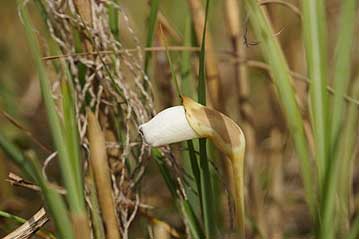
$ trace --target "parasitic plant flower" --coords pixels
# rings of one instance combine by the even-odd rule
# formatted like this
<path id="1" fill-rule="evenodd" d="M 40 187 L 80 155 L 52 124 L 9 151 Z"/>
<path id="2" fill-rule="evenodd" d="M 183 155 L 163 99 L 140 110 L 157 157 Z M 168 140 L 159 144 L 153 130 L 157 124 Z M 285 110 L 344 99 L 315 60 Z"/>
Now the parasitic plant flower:
<path id="1" fill-rule="evenodd" d="M 155 147 L 187 140 L 200 137 L 192 128 L 189 123 L 186 117 L 185 112 L 185 108 L 182 106 L 175 106 L 166 109 L 162 111 L 155 116 L 149 121 L 139 126 L 139 130 L 143 137 L 145 142 L 150 145 Z"/>
<path id="2" fill-rule="evenodd" d="M 155 147 L 196 138 L 209 138 L 216 146 L 221 151 L 231 160 L 233 175 L 233 184 L 235 188 L 235 200 L 236 212 L 241 233 L 244 234 L 245 223 L 244 218 L 244 162 L 245 138 L 241 129 L 233 120 L 221 113 L 200 104 L 187 97 L 182 97 L 183 106 L 179 106 L 171 107 L 161 112 L 149 121 L 139 127 L 139 129 L 146 143 Z"/>

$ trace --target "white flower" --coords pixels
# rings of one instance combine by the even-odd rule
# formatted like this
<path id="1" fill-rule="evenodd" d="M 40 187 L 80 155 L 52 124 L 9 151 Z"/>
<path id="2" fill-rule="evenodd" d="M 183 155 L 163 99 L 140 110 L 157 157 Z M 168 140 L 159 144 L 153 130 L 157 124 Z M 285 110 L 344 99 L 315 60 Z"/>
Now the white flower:
<path id="1" fill-rule="evenodd" d="M 183 106 L 175 106 L 166 109 L 162 111 L 149 121 L 139 126 L 139 130 L 143 137 L 145 142 L 150 145 L 154 147 L 160 146 L 164 145 L 183 141 L 199 137 L 198 135 L 192 128 L 188 122 L 186 117 L 185 110 Z"/>
<path id="2" fill-rule="evenodd" d="M 143 137 L 146 143 L 154 147 L 201 137 L 209 138 L 222 152 L 226 154 L 231 161 L 233 175 L 230 179 L 234 186 L 235 204 L 238 223 L 243 234 L 244 233 L 245 223 L 244 193 L 245 189 L 244 182 L 244 166 L 245 138 L 241 129 L 233 120 L 221 113 L 200 104 L 187 97 L 183 96 L 182 99 L 183 106 L 177 106 L 169 108 L 161 112 L 148 122 L 140 126 L 139 130 Z"/>

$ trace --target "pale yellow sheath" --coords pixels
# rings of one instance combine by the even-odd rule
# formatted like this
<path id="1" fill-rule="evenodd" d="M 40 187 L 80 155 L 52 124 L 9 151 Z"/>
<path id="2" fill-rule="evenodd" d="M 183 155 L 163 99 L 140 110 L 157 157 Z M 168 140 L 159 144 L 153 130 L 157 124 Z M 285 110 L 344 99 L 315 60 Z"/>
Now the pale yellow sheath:
<path id="1" fill-rule="evenodd" d="M 241 234 L 244 235 L 245 228 L 244 201 L 244 164 L 245 142 L 245 138 L 243 133 L 239 126 L 230 118 L 223 114 L 200 104 L 187 97 L 182 97 L 183 103 L 185 110 L 186 117 L 190 125 L 199 136 L 211 139 L 216 146 L 231 160 L 233 173 L 233 183 L 235 190 L 235 202 L 237 218 Z"/>

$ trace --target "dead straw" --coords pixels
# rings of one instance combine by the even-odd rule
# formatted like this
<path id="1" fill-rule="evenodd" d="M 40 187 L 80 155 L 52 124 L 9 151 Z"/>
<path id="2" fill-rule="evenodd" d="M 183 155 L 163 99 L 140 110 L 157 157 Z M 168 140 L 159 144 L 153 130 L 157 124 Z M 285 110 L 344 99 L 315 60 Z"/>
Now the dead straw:
<path id="1" fill-rule="evenodd" d="M 119 228 L 117 220 L 115 204 L 113 198 L 111 185 L 112 185 L 110 177 L 110 171 L 107 159 L 105 140 L 104 135 L 98 122 L 94 114 L 89 110 L 87 110 L 88 122 L 88 137 L 90 148 L 90 166 L 93 171 L 100 206 L 105 226 L 108 239 L 120 239 Z"/>

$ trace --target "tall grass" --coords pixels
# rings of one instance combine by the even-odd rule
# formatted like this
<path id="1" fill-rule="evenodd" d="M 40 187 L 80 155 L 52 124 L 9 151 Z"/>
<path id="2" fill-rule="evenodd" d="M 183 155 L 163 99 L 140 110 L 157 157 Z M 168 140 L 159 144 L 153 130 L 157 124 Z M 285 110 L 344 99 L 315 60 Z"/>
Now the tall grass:
<path id="1" fill-rule="evenodd" d="M 209 167 L 210 164 L 208 159 L 207 152 L 207 139 L 199 139 L 199 160 L 201 191 L 201 199 L 202 213 L 206 235 L 207 238 L 215 238 L 216 236 L 215 213 L 214 194 L 213 187 L 213 183 Z M 198 102 L 203 105 L 206 105 L 206 76 L 205 71 L 206 44 L 207 20 L 210 1 L 206 0 L 204 25 L 201 43 L 201 49 L 199 59 L 199 68 L 198 91 Z"/>
<path id="2" fill-rule="evenodd" d="M 330 136 L 330 132 L 328 114 L 328 98 L 326 89 L 327 81 L 328 83 L 327 74 L 327 38 L 325 10 L 325 1 L 313 1 L 307 0 L 302 2 L 303 16 L 303 30 L 307 61 L 308 75 L 312 83 L 310 88 L 311 102 L 311 112 L 316 150 L 315 156 L 317 164 L 319 180 L 321 183 L 323 182 L 325 169 L 328 162 Z"/>
<path id="3" fill-rule="evenodd" d="M 148 27 L 146 43 L 146 47 L 150 47 L 152 46 L 153 38 L 155 33 L 155 29 L 158 11 L 159 5 L 159 0 L 154 0 L 156 1 L 151 1 L 150 13 L 148 21 Z M 146 52 L 145 57 L 145 58 L 144 72 L 147 74 L 149 73 L 148 70 L 151 57 L 151 52 Z"/>
<path id="4" fill-rule="evenodd" d="M 158 150 L 153 150 L 152 153 L 153 158 L 159 168 L 161 174 L 175 202 L 180 209 L 186 223 L 188 224 L 191 236 L 196 239 L 205 238 L 205 235 L 198 220 L 194 210 L 192 206 L 186 197 L 186 196 L 180 193 L 181 188 L 173 177 L 169 172 L 170 171 L 166 164 L 162 155 Z"/>
<path id="5" fill-rule="evenodd" d="M 262 50 L 267 61 L 270 66 L 274 82 L 277 88 L 282 105 L 286 112 L 289 127 L 297 148 L 297 153 L 302 162 L 302 173 L 308 202 L 311 209 L 313 218 L 318 223 L 316 228 L 318 238 L 335 238 L 338 232 L 338 223 L 334 218 L 336 199 L 342 197 L 337 194 L 337 182 L 339 178 L 338 169 L 345 164 L 345 159 L 340 161 L 338 145 L 341 140 L 341 134 L 343 130 L 342 117 L 344 98 L 349 80 L 350 64 L 350 57 L 353 35 L 355 11 L 355 1 L 343 1 L 340 24 L 346 26 L 339 31 L 336 52 L 336 66 L 334 70 L 335 79 L 334 90 L 333 113 L 330 126 L 330 119 L 328 113 L 328 93 L 326 89 L 328 82 L 328 74 L 327 31 L 324 1 L 309 1 L 303 1 L 303 29 L 308 69 L 308 76 L 311 80 L 310 90 L 311 100 L 312 125 L 314 133 L 315 158 L 318 175 L 318 182 L 313 175 L 309 161 L 309 156 L 307 148 L 307 142 L 303 130 L 303 121 L 295 100 L 295 94 L 291 85 L 292 80 L 289 74 L 288 67 L 281 50 L 263 10 L 261 10 L 258 4 L 251 1 L 245 1 L 248 11 L 253 30 L 262 46 Z M 318 184 L 318 190 L 312 186 Z M 342 183 L 339 187 L 346 187 Z M 316 206 L 319 205 L 319 211 Z"/>
<path id="6" fill-rule="evenodd" d="M 308 150 L 308 143 L 304 133 L 304 123 L 297 103 L 293 86 L 293 80 L 289 72 L 288 66 L 278 41 L 275 37 L 269 21 L 263 10 L 258 3 L 249 0 L 245 2 L 245 8 L 248 12 L 251 25 L 256 36 L 260 43 L 263 54 L 271 69 L 272 77 L 282 104 L 283 109 L 287 118 L 287 123 L 292 136 L 301 165 L 301 170 L 307 201 L 312 212 L 314 215 L 315 207 L 315 194 L 313 184 L 313 175 L 312 168 L 310 164 L 310 156 Z"/>
<path id="7" fill-rule="evenodd" d="M 20 11 L 29 45 L 35 61 L 40 82 L 41 90 L 44 101 L 47 111 L 49 124 L 60 161 L 61 169 L 67 192 L 67 199 L 70 208 L 72 219 L 78 222 L 81 231 L 89 235 L 84 198 L 83 187 L 81 181 L 82 176 L 79 168 L 80 162 L 79 154 L 77 148 L 79 144 L 75 135 L 68 135 L 67 140 L 64 134 L 63 127 L 57 114 L 55 104 L 53 101 L 49 82 L 45 68 L 42 62 L 40 53 L 27 10 L 21 1 L 18 1 Z M 67 105 L 71 102 L 70 95 L 67 88 L 64 97 L 64 103 L 65 115 L 70 123 L 69 127 L 73 129 L 74 127 L 74 121 L 72 105 Z M 64 204 L 60 210 L 52 210 L 53 216 L 60 217 L 65 215 Z M 60 197 L 50 190 L 50 195 L 49 200 L 53 200 Z M 65 227 L 66 231 L 64 236 L 68 237 L 72 237 L 72 231 Z M 65 226 L 66 224 L 66 215 L 63 219 Z M 58 204 L 53 202 L 50 204 Z"/>
<path id="8" fill-rule="evenodd" d="M 154 43 L 160 32 L 162 46 L 155 49 L 165 53 L 169 68 L 160 73 L 171 78 L 178 97 L 183 95 L 195 98 L 204 106 L 210 98 L 209 104 L 223 112 L 230 108 L 220 96 L 222 82 L 218 70 L 222 73 L 226 71 L 217 65 L 234 61 L 234 81 L 249 83 L 254 98 L 258 97 L 255 86 L 258 76 L 248 69 L 252 66 L 260 66 L 268 71 L 286 122 L 281 132 L 277 130 L 279 117 L 254 120 L 270 122 L 269 141 L 266 129 L 259 128 L 246 113 L 249 106 L 255 117 L 267 116 L 250 105 L 252 99 L 246 84 L 236 85 L 238 98 L 234 107 L 240 117 L 239 125 L 249 127 L 247 138 L 254 144 L 259 141 L 252 151 L 255 160 L 266 159 L 267 142 L 280 141 L 288 134 L 293 143 L 303 185 L 302 189 L 309 213 L 309 232 L 303 235 L 323 239 L 345 238 L 352 239 L 359 237 L 359 219 L 352 207 L 354 191 L 352 192 L 357 141 L 358 116 L 359 78 L 352 80 L 352 49 L 354 45 L 358 0 L 344 0 L 340 2 L 339 28 L 335 45 L 333 67 L 328 68 L 330 54 L 325 0 L 302 0 L 300 9 L 281 1 L 263 1 L 294 11 L 301 19 L 300 30 L 303 34 L 307 75 L 293 74 L 279 39 L 281 35 L 275 33 L 267 9 L 259 1 L 243 0 L 242 20 L 232 15 L 228 43 L 232 43 L 232 52 L 228 53 L 212 41 L 207 33 L 214 24 L 222 23 L 223 19 L 215 18 L 208 25 L 210 5 L 223 6 L 223 2 L 206 0 L 203 8 L 200 1 L 191 0 L 184 10 L 186 17 L 182 17 L 183 31 L 176 39 L 182 46 L 180 54 L 172 53 L 166 32 L 159 31 L 159 9 L 166 5 L 165 1 L 153 0 L 148 3 L 149 15 L 146 21 L 144 45 L 146 52 L 127 51 L 122 44 L 126 37 L 136 41 L 132 27 L 127 35 L 122 34 L 121 26 L 131 27 L 132 22 L 121 7 L 121 1 L 73 1 L 76 15 L 63 16 L 64 26 L 68 27 L 68 39 L 54 33 L 61 24 L 53 22 L 54 29 L 47 29 L 45 40 L 51 54 L 75 54 L 53 62 L 56 75 L 60 76 L 57 101 L 53 97 L 49 65 L 44 63 L 39 38 L 30 18 L 26 1 L 17 0 L 19 11 L 40 84 L 42 98 L 47 116 L 49 132 L 54 145 L 66 194 L 61 196 L 41 172 L 41 161 L 21 148 L 3 132 L 0 132 L 0 148 L 22 171 L 27 178 L 40 187 L 46 210 L 54 225 L 57 238 L 121 238 L 132 237 L 129 233 L 140 231 L 143 225 L 142 216 L 172 218 L 156 209 L 169 209 L 161 203 L 154 209 L 147 210 L 145 190 L 139 184 L 143 177 L 158 178 L 145 170 L 149 163 L 155 165 L 164 184 L 172 199 L 177 219 L 174 227 L 190 238 L 216 238 L 227 232 L 240 234 L 229 226 L 231 222 L 230 203 L 216 200 L 225 200 L 223 187 L 217 191 L 216 186 L 226 180 L 214 177 L 212 163 L 218 156 L 212 155 L 205 139 L 180 144 L 181 154 L 176 153 L 176 147 L 149 149 L 137 135 L 137 126 L 150 118 L 154 112 L 149 77 L 153 83 L 155 72 L 151 68 Z M 276 210 L 289 208 L 292 202 L 269 198 L 265 195 L 274 195 L 270 177 L 263 176 L 268 162 L 261 160 L 254 167 L 257 183 L 250 182 L 246 203 L 246 228 L 249 236 L 268 238 L 271 234 L 261 228 L 261 224 L 270 225 L 269 208 L 260 208 L 263 218 L 257 218 L 254 200 L 273 201 Z M 308 115 L 302 109 L 294 82 L 298 76 L 310 83 L 308 104 L 310 119 L 306 128 Z M 46 15 L 54 9 L 46 1 L 35 0 L 44 23 L 50 23 L 54 16 Z M 270 152 L 271 158 L 279 156 L 286 160 L 292 145 L 275 142 L 281 152 Z M 259 49 L 266 64 L 250 60 L 252 49 Z M 24 223 L 26 221 L 0 210 L 0 215 Z M 250 190 L 262 190 L 264 198 L 255 198 Z M 290 232 L 283 226 L 280 234 L 291 236 L 297 232 Z M 181 168 L 172 155 L 180 156 L 185 169 Z M 95 28 L 106 19 L 108 30 Z M 253 33 L 256 44 L 248 44 L 248 37 Z M 200 44 L 198 54 L 193 54 L 192 46 Z M 137 228 L 128 230 L 133 219 Z M 230 14 L 231 6 L 236 2 L 232 1 L 226 5 Z M 327 90 L 332 81 L 332 88 L 333 98 Z M 285 175 L 285 167 L 278 167 L 281 174 Z M 144 52 L 143 62 L 136 62 L 136 57 L 141 58 Z M 232 77 L 225 89 L 232 88 Z M 215 169 L 219 176 L 226 170 Z M 247 16 L 250 26 L 248 34 L 246 24 Z M 218 64 L 216 54 L 223 61 Z M 0 95 L 7 90 L 0 88 Z M 101 3 L 105 10 L 99 11 Z M 288 178 L 294 174 L 288 171 Z M 219 216 L 215 211 L 224 212 Z M 93 9 L 90 4 L 98 4 Z M 161 13 L 162 20 L 167 17 Z M 100 15 L 91 17 L 95 13 Z M 224 94 L 228 98 L 233 96 Z"/>
<path id="9" fill-rule="evenodd" d="M 319 233 L 319 238 L 335 238 L 336 234 L 337 226 L 333 226 L 333 218 L 336 212 L 341 210 L 335 207 L 338 205 L 337 198 L 339 198 L 339 206 L 344 204 L 340 201 L 344 199 L 341 195 L 337 195 L 337 188 L 346 187 L 346 182 L 342 181 L 343 185 L 337 184 L 340 179 L 340 168 L 344 167 L 350 159 L 341 157 L 340 154 L 339 144 L 340 140 L 346 141 L 344 137 L 349 137 L 348 145 L 354 138 L 341 133 L 346 131 L 343 122 L 343 109 L 344 103 L 343 98 L 347 91 L 350 79 L 351 59 L 351 51 L 354 35 L 355 9 L 356 9 L 357 1 L 351 1 L 347 0 L 342 2 L 341 9 L 341 14 L 339 20 L 340 25 L 345 27 L 341 28 L 339 32 L 335 51 L 336 61 L 334 69 L 334 89 L 336 93 L 333 102 L 333 112 L 331 120 L 330 135 L 328 146 L 331 150 L 329 153 L 325 170 L 325 176 L 321 196 L 321 210 L 320 223 L 321 225 Z M 351 151 L 349 147 L 345 153 L 349 153 L 349 158 L 353 156 L 350 155 Z M 348 122 L 350 127 L 355 125 L 355 122 Z M 342 223 L 343 220 L 338 219 L 337 225 Z M 350 170 L 350 168 L 346 168 L 346 170 Z"/>

